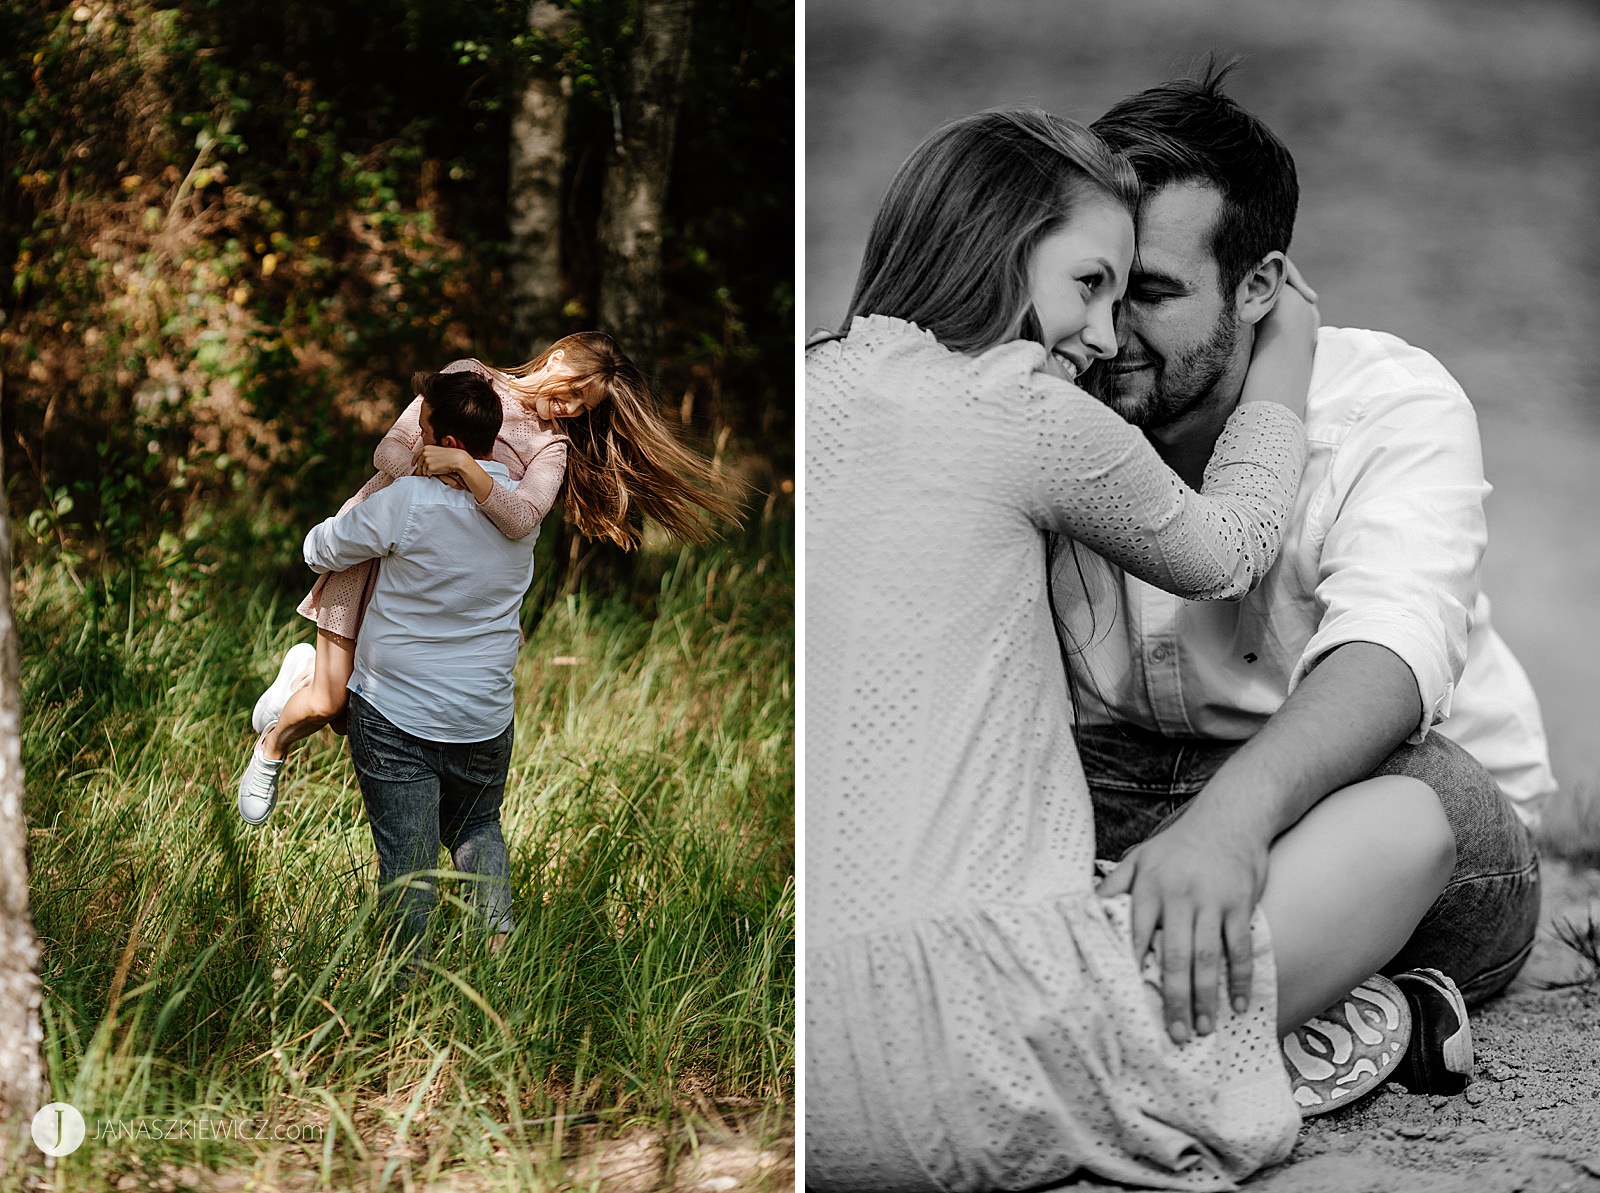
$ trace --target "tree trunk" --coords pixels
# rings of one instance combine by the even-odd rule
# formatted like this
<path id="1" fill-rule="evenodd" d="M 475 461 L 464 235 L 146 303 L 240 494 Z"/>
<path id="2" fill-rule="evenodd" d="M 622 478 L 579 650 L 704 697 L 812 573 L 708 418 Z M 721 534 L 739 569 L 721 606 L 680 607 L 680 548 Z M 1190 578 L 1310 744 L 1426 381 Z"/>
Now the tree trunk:
<path id="1" fill-rule="evenodd" d="M 0 496 L 0 665 L 0 1174 L 7 1170 L 28 1138 L 32 1116 L 45 1102 L 46 1085 L 42 1061 L 41 988 L 38 973 L 39 952 L 31 920 L 28 899 L 27 831 L 23 805 L 18 641 L 11 600 L 11 538 L 4 498 Z M 3 463 L 0 463 L 0 495 L 4 493 Z"/>
<path id="2" fill-rule="evenodd" d="M 560 252 L 563 182 L 572 81 L 560 66 L 560 58 L 575 21 L 571 12 L 545 0 L 534 0 L 529 9 L 529 27 L 546 38 L 543 60 L 524 87 L 511 123 L 508 211 L 509 251 L 509 310 L 515 357 L 526 360 L 558 338 L 563 324 L 563 294 Z"/>
<path id="3" fill-rule="evenodd" d="M 601 266 L 599 307 L 601 328 L 612 335 L 649 376 L 656 374 L 661 346 L 663 210 L 671 167 L 680 90 L 689 54 L 693 0 L 638 0 L 634 35 L 622 94 L 614 96 L 616 129 L 604 179 L 597 237 Z"/>

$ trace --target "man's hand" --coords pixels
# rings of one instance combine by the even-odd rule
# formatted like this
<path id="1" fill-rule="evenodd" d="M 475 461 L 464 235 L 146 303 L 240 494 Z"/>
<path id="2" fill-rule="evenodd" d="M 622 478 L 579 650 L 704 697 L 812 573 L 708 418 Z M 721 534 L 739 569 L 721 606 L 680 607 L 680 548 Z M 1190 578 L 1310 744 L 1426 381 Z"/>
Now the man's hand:
<path id="1" fill-rule="evenodd" d="M 1415 728 L 1423 709 L 1418 684 L 1408 664 L 1385 646 L 1357 641 L 1327 652 L 1265 725 L 1231 755 L 1176 821 L 1129 852 L 1099 887 L 1100 895 L 1131 893 L 1133 947 L 1141 964 L 1158 926 L 1161 930 L 1160 960 L 1168 1034 L 1178 1043 L 1213 1030 L 1220 964 L 1227 960 L 1229 997 L 1236 1009 L 1248 1004 L 1252 973 L 1249 920 L 1266 884 L 1269 845 L 1329 792 L 1365 777 Z"/>
<path id="2" fill-rule="evenodd" d="M 1161 930 L 1160 963 L 1166 1021 L 1171 1038 L 1179 1045 L 1215 1029 L 1221 963 L 1227 961 L 1229 999 L 1237 1012 L 1248 1008 L 1252 976 L 1251 917 L 1266 883 L 1268 844 L 1192 804 L 1179 819 L 1129 852 L 1098 888 L 1102 896 L 1131 893 L 1133 953 L 1141 965 L 1158 926 Z"/>

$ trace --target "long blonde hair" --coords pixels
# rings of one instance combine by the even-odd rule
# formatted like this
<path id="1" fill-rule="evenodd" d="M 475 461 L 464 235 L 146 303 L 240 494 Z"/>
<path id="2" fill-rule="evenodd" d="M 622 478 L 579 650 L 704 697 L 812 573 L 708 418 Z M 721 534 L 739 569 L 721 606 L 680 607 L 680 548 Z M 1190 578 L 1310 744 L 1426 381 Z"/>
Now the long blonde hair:
<path id="1" fill-rule="evenodd" d="M 714 534 L 701 515 L 701 510 L 724 522 L 739 522 L 740 505 L 730 493 L 743 488 L 718 465 L 682 444 L 662 416 L 641 370 L 605 332 L 585 331 L 564 337 L 530 360 L 507 370 L 484 366 L 507 385 L 531 411 L 536 398 L 561 393 L 577 394 L 598 386 L 598 397 L 583 414 L 559 421 L 569 443 L 562 495 L 564 517 L 581 535 L 632 550 L 640 544 L 640 516 L 653 520 L 679 541 L 706 542 Z M 560 377 L 535 377 L 558 351 L 571 372 Z"/>

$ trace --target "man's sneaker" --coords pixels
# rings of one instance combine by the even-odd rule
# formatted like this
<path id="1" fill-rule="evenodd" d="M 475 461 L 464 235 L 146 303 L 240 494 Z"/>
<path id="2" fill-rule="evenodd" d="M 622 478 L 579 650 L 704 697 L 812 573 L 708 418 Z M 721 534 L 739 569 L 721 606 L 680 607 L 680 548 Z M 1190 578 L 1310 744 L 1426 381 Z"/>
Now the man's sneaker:
<path id="1" fill-rule="evenodd" d="M 1310 1021 L 1283 1037 L 1282 1047 L 1295 1101 L 1304 1119 L 1349 1105 L 1384 1085 L 1402 1062 L 1413 1034 L 1412 1006 L 1398 985 L 1381 975 L 1374 975 Z"/>
<path id="2" fill-rule="evenodd" d="M 1454 1095 L 1465 1088 L 1472 1069 L 1474 1056 L 1470 1025 L 1463 997 L 1452 980 L 1437 969 L 1421 968 L 1393 975 L 1393 980 L 1409 1003 L 1414 1025 L 1412 1044 L 1392 1077 L 1414 1093 Z"/>
<path id="3" fill-rule="evenodd" d="M 253 749 L 250 761 L 240 781 L 237 804 L 240 815 L 250 825 L 262 824 L 273 810 L 277 799 L 279 778 L 284 763 L 282 759 L 272 760 L 262 757 L 259 739 Z"/>
<path id="4" fill-rule="evenodd" d="M 284 707 L 295 688 L 295 683 L 308 668 L 314 665 L 316 650 L 310 643 L 298 643 L 286 652 L 275 680 L 258 699 L 253 709 L 252 720 L 253 729 L 259 735 L 280 718 Z"/>

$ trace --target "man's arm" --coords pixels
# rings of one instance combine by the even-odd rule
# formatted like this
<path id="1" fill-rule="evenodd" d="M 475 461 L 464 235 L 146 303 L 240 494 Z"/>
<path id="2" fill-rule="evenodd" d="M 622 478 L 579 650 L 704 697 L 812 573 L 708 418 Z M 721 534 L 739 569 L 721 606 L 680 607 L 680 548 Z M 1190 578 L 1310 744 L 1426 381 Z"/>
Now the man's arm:
<path id="1" fill-rule="evenodd" d="M 1422 700 L 1410 667 L 1387 647 L 1355 641 L 1338 647 L 1320 661 L 1257 735 L 1239 747 L 1175 823 L 1132 850 L 1101 886 L 1101 895 L 1131 892 L 1133 944 L 1142 959 L 1158 926 L 1162 930 L 1161 963 L 1166 1020 L 1172 1039 L 1181 1043 L 1194 1031 L 1208 1035 L 1215 1025 L 1216 996 L 1224 952 L 1228 959 L 1230 997 L 1237 1010 L 1247 1005 L 1252 976 L 1249 920 L 1265 886 L 1269 845 L 1329 792 L 1365 777 L 1409 735 L 1418 722 Z"/>
<path id="2" fill-rule="evenodd" d="M 1102 887 L 1102 893 L 1133 893 L 1135 944 L 1143 950 L 1159 926 L 1169 1030 L 1176 1040 L 1213 1027 L 1217 976 L 1226 957 L 1234 1002 L 1248 990 L 1250 969 L 1249 917 L 1265 883 L 1267 847 L 1331 790 L 1363 778 L 1403 740 L 1419 740 L 1430 725 L 1448 714 L 1453 687 L 1463 667 L 1485 536 L 1482 502 L 1486 493 L 1475 417 L 1465 396 L 1433 360 L 1397 342 L 1393 350 L 1415 383 L 1370 398 L 1338 451 L 1324 498 L 1334 511 L 1320 548 L 1316 600 L 1321 622 L 1304 647 L 1286 702 L 1217 774 L 1180 820 L 1138 848 Z"/>
<path id="3" fill-rule="evenodd" d="M 330 518 L 311 529 L 304 540 L 303 551 L 305 561 L 312 570 L 319 573 L 343 571 L 366 560 L 384 556 L 393 552 L 406 528 L 411 506 L 409 485 L 416 482 L 406 481 L 379 490 L 337 517 Z"/>

